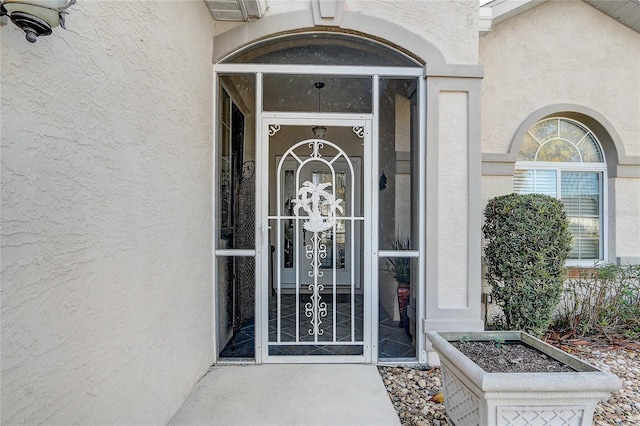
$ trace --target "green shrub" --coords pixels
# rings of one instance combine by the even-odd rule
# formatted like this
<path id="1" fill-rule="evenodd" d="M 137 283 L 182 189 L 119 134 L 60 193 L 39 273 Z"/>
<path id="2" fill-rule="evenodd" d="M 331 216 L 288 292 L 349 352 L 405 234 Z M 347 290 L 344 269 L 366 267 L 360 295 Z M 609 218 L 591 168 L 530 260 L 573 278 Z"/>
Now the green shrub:
<path id="1" fill-rule="evenodd" d="M 483 232 L 485 240 L 484 256 L 487 267 L 486 279 L 491 286 L 494 299 L 502 308 L 502 313 L 496 324 L 499 328 L 523 330 L 538 336 L 543 334 L 552 320 L 553 313 L 559 301 L 566 272 L 565 263 L 570 252 L 571 236 L 568 228 L 569 224 L 562 203 L 556 199 L 542 194 L 511 194 L 494 198 L 486 205 Z"/>
<path id="2" fill-rule="evenodd" d="M 559 314 L 553 325 L 553 329 L 565 335 L 576 337 L 600 335 L 622 337 L 633 339 L 640 339 L 640 265 L 631 265 L 621 266 L 608 264 L 606 265 L 597 265 L 594 269 L 581 271 L 580 277 L 566 282 L 559 307 Z"/>

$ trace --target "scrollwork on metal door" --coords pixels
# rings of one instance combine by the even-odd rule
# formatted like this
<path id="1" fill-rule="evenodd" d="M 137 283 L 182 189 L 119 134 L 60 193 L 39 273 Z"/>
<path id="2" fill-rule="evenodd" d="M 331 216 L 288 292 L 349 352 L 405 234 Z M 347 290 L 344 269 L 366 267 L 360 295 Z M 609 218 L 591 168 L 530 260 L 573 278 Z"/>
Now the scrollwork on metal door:
<path id="1" fill-rule="evenodd" d="M 306 180 L 299 189 L 293 202 L 295 206 L 293 211 L 297 214 L 300 208 L 306 212 L 309 218 L 303 222 L 303 228 L 313 233 L 310 244 L 305 247 L 306 258 L 310 260 L 311 269 L 307 274 L 313 279 L 313 283 L 309 285 L 309 289 L 312 293 L 310 301 L 305 304 L 305 316 L 309 318 L 312 327 L 308 331 L 309 335 L 318 336 L 323 335 L 325 331 L 321 328 L 322 320 L 327 314 L 327 304 L 321 300 L 320 292 L 325 288 L 316 278 L 322 277 L 323 273 L 320 269 L 321 261 L 327 254 L 326 245 L 320 243 L 320 233 L 333 228 L 336 222 L 336 211 L 343 213 L 343 199 L 336 199 L 331 191 L 331 183 L 323 183 L 316 185 Z M 323 212 L 328 213 L 323 216 Z"/>
<path id="2" fill-rule="evenodd" d="M 305 316 L 310 319 L 310 323 L 312 327 L 308 330 L 308 334 L 314 336 L 320 336 L 324 334 L 324 330 L 320 327 L 322 323 L 321 319 L 327 316 L 327 303 L 321 300 L 320 292 L 324 289 L 323 285 L 317 282 L 315 278 L 313 283 L 309 285 L 309 289 L 312 293 L 310 301 L 305 304 Z M 318 232 L 315 232 L 311 238 L 311 243 L 305 247 L 306 257 L 312 261 L 310 263 L 312 268 L 309 272 L 309 276 L 313 278 L 320 277 L 324 274 L 319 268 L 321 263 L 320 259 L 326 257 L 327 252 L 325 244 L 321 244 Z"/>
<path id="3" fill-rule="evenodd" d="M 306 139 L 293 144 L 278 160 L 276 214 L 269 219 L 276 220 L 276 234 L 279 238 L 280 247 L 276 247 L 278 271 L 276 286 L 276 323 L 275 342 L 296 345 L 307 345 L 311 342 L 321 342 L 353 344 L 355 337 L 355 319 L 351 318 L 351 334 L 338 337 L 338 324 L 344 328 L 344 319 L 338 322 L 338 291 L 350 294 L 349 302 L 342 302 L 343 307 L 348 304 L 352 305 L 348 312 L 354 318 L 355 282 L 353 269 L 354 243 L 351 234 L 355 226 L 354 209 L 354 169 L 352 161 L 344 150 L 333 142 L 317 139 Z M 295 336 L 290 342 L 281 331 L 283 323 L 289 324 L 294 317 Z M 282 316 L 283 298 L 294 301 L 295 315 Z"/>

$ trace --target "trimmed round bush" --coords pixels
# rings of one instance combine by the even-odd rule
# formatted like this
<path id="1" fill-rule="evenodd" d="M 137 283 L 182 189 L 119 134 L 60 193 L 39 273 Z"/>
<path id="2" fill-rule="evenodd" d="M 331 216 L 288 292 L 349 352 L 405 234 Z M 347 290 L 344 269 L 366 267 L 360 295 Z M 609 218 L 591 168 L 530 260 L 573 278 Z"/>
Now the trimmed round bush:
<path id="1" fill-rule="evenodd" d="M 491 199 L 484 210 L 485 222 L 483 228 L 485 243 L 484 253 L 487 270 L 486 278 L 492 289 L 492 294 L 497 303 L 502 307 L 502 314 L 497 320 L 496 327 L 512 330 L 522 330 L 537 336 L 541 335 L 547 330 L 561 295 L 566 272 L 565 264 L 571 248 L 571 235 L 569 231 L 569 224 L 562 203 L 553 197 L 540 194 L 509 194 Z"/>

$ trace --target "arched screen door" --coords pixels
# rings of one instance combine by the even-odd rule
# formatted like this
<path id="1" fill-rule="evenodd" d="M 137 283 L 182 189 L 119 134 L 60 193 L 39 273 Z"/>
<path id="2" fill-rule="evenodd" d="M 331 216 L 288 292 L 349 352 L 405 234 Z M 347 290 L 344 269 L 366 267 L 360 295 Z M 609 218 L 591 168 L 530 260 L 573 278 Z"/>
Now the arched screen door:
<path id="1" fill-rule="evenodd" d="M 366 316 L 370 313 L 370 292 L 366 285 L 366 249 L 371 243 L 367 235 L 369 203 L 362 184 L 369 179 L 371 136 L 371 117 L 367 115 L 334 115 L 330 118 L 306 114 L 302 118 L 290 113 L 288 118 L 263 118 L 264 154 L 269 165 L 261 182 L 263 194 L 268 194 L 268 206 L 264 209 L 269 236 L 269 274 L 262 282 L 263 306 L 262 355 L 264 362 L 291 362 L 298 358 L 301 362 L 317 360 L 341 362 L 366 362 L 370 357 Z"/>

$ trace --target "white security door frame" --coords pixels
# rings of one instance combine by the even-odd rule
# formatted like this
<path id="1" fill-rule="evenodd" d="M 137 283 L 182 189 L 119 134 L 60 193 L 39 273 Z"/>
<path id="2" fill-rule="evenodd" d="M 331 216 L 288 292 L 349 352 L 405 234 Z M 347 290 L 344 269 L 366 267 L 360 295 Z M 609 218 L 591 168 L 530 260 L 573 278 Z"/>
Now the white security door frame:
<path id="1" fill-rule="evenodd" d="M 270 176 L 268 166 L 263 169 L 260 176 L 260 193 L 267 194 L 275 189 L 276 209 L 267 202 L 259 206 L 261 221 L 259 227 L 278 240 L 270 243 L 276 247 L 273 258 L 266 260 L 272 263 L 273 285 L 269 285 L 269 276 L 264 275 L 258 284 L 262 289 L 259 323 L 262 337 L 260 358 L 262 362 L 279 363 L 324 362 L 328 363 L 371 362 L 372 334 L 372 273 L 374 261 L 372 257 L 371 191 L 363 190 L 363 182 L 371 182 L 373 126 L 373 114 L 263 113 L 261 123 L 261 164 L 269 164 L 275 157 L 269 153 L 270 139 L 282 129 L 300 126 L 310 129 L 313 125 L 350 129 L 362 146 L 362 157 L 352 158 L 341 148 L 339 140 L 311 138 L 291 141 L 291 146 L 277 157 L 276 176 Z M 307 197 L 315 183 L 308 181 L 309 167 L 306 173 L 300 172 L 305 166 L 314 164 L 327 166 L 330 182 L 334 182 L 337 172 L 344 171 L 346 188 L 341 195 L 345 200 L 338 198 L 339 192 L 328 183 L 327 194 L 339 212 L 338 221 L 347 235 L 344 271 L 337 271 L 336 256 L 330 256 L 332 263 L 328 269 L 320 270 L 320 264 L 327 253 L 337 254 L 335 237 L 327 247 L 319 241 L 320 231 L 336 232 L 336 215 L 314 219 L 310 207 L 305 209 L 310 213 L 300 215 L 302 204 L 296 197 L 296 214 L 283 212 L 281 208 L 284 165 L 289 165 L 290 176 L 302 199 L 311 203 L 312 196 Z M 296 223 L 293 250 L 296 264 L 291 273 L 292 278 L 285 279 L 282 250 L 283 224 L 289 221 Z M 301 348 L 305 352 L 318 346 L 329 350 L 348 347 L 357 351 L 357 355 L 270 355 L 270 349 L 282 354 L 284 349 Z M 338 298 L 345 294 L 350 301 L 345 312 L 338 312 Z M 295 313 L 293 323 L 287 328 L 282 317 L 287 309 Z M 339 314 L 350 318 L 340 326 L 349 332 L 341 336 L 338 332 Z M 303 291 L 313 291 L 308 304 L 299 303 Z M 281 300 L 285 297 L 294 298 L 293 309 Z M 362 303 L 356 312 L 356 300 L 362 297 Z M 319 295 L 324 288 L 331 289 L 329 294 Z M 313 193 L 317 197 L 326 191 L 322 190 Z M 356 323 L 356 315 L 362 319 L 362 323 Z M 303 232 L 314 236 L 303 237 Z M 275 293 L 270 301 L 269 292 Z"/>
<path id="2" fill-rule="evenodd" d="M 418 258 L 417 317 L 423 319 L 425 306 L 425 259 L 426 177 L 424 166 L 426 159 L 425 141 L 426 137 L 426 97 L 425 67 L 350 66 L 257 64 L 229 64 L 214 64 L 214 108 L 218 109 L 216 93 L 218 89 L 219 74 L 253 74 L 255 78 L 255 128 L 257 192 L 256 197 L 256 250 L 215 249 L 214 256 L 256 256 L 256 321 L 261 322 L 255 326 L 255 362 L 315 362 L 319 359 L 308 360 L 303 357 L 268 357 L 268 348 L 264 343 L 268 341 L 268 297 L 264 294 L 269 285 L 262 282 L 269 276 L 269 266 L 268 189 L 263 186 L 268 184 L 269 164 L 268 159 L 268 127 L 270 123 L 327 125 L 351 122 L 366 123 L 368 142 L 362 165 L 363 171 L 362 194 L 366 216 L 362 251 L 364 268 L 361 280 L 369 285 L 364 316 L 364 349 L 361 362 L 378 363 L 378 262 L 380 257 L 401 255 L 388 251 L 378 252 L 378 133 L 379 78 L 418 78 L 419 103 L 418 108 L 418 148 L 414 154 L 419 173 L 418 179 L 419 187 L 415 194 L 418 243 L 417 249 L 405 255 Z M 290 113 L 262 112 L 263 78 L 266 74 L 331 75 L 372 77 L 372 114 L 308 113 Z M 419 362 L 426 362 L 424 333 L 421 320 L 416 322 L 416 348 Z M 321 362 L 354 362 L 354 356 L 345 357 L 333 355 Z M 217 276 L 217 262 L 213 261 L 213 277 Z M 217 305 L 217 295 L 214 291 L 214 312 Z M 214 226 L 214 242 L 219 237 Z M 213 188 L 217 188 L 214 174 Z M 216 153 L 214 148 L 213 158 L 215 163 Z M 214 330 L 217 330 L 214 315 Z M 214 335 L 214 349 L 217 341 Z"/>

